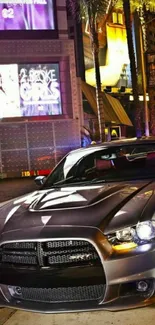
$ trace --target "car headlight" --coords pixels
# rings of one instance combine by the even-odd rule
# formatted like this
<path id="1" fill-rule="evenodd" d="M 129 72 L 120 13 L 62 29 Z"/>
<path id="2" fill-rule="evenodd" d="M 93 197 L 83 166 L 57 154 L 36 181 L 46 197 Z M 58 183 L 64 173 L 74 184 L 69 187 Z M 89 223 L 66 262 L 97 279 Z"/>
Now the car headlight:
<path id="1" fill-rule="evenodd" d="M 145 241 L 149 241 L 155 237 L 155 231 L 154 222 L 148 221 L 140 223 L 139 222 L 136 228 L 137 235 L 140 240 Z"/>
<path id="2" fill-rule="evenodd" d="M 139 222 L 136 226 L 130 227 L 125 228 L 117 231 L 114 233 L 110 235 L 108 235 L 108 240 L 111 244 L 114 250 L 118 251 L 127 250 L 135 248 L 140 245 L 144 244 L 149 243 L 154 239 L 155 239 L 155 221 L 146 221 L 144 222 Z"/>

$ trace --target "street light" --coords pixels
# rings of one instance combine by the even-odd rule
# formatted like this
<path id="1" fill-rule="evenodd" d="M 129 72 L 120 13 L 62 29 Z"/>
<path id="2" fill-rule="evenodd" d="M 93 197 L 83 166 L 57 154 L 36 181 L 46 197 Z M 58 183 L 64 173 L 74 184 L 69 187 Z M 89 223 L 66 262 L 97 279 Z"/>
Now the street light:
<path id="1" fill-rule="evenodd" d="M 142 102 L 144 101 L 144 97 L 141 95 L 139 95 L 139 101 L 143 101 Z M 133 95 L 130 95 L 129 98 L 130 101 L 134 101 L 134 99 Z M 148 103 L 149 100 L 149 96 L 150 95 L 146 94 L 146 99 Z"/>

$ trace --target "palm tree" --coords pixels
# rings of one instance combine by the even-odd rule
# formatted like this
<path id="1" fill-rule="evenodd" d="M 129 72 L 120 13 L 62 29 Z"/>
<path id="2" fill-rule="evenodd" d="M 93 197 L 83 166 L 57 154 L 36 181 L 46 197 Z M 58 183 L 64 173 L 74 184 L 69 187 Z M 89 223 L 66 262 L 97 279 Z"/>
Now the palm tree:
<path id="1" fill-rule="evenodd" d="M 154 0 L 118 0 L 116 8 L 124 6 L 123 7 L 125 19 L 125 23 L 127 32 L 127 37 L 128 47 L 130 62 L 131 73 L 132 83 L 134 101 L 134 105 L 136 113 L 135 116 L 135 120 L 136 132 L 137 136 L 141 136 L 142 134 L 142 113 L 140 107 L 139 99 L 138 84 L 138 79 L 136 63 L 136 59 L 134 49 L 133 39 L 132 32 L 132 27 L 131 14 L 136 11 L 137 11 L 138 14 L 141 22 L 141 25 L 143 33 L 143 46 L 147 47 L 146 46 L 146 37 L 145 18 L 144 11 L 150 9 L 148 10 L 153 10 L 155 9 L 155 5 Z M 145 121 L 145 131 L 148 132 L 148 123 L 149 122 Z M 146 48 L 143 48 L 143 53 L 145 49 Z"/>
<path id="2" fill-rule="evenodd" d="M 101 142 L 105 141 L 105 126 L 104 107 L 102 94 L 101 87 L 101 78 L 100 73 L 99 56 L 99 52 L 98 29 L 98 24 L 101 17 L 102 19 L 106 16 L 111 8 L 113 8 L 113 0 L 66 0 L 67 4 L 68 7 L 74 17 L 80 19 L 83 17 L 88 20 L 90 34 L 89 32 L 91 42 L 93 59 L 95 71 L 96 85 L 96 97 L 98 116 L 99 131 L 100 139 Z"/>
<path id="3" fill-rule="evenodd" d="M 142 133 L 142 123 L 141 125 L 142 117 L 142 113 L 140 107 L 139 99 L 138 86 L 138 78 L 137 74 L 136 61 L 134 47 L 132 31 L 131 12 L 130 0 L 123 0 L 123 8 L 124 12 L 126 29 L 127 33 L 127 37 L 128 49 L 130 61 L 130 66 L 132 83 L 133 95 L 134 101 L 135 117 L 135 121 L 136 133 L 137 137 L 141 137 Z"/>

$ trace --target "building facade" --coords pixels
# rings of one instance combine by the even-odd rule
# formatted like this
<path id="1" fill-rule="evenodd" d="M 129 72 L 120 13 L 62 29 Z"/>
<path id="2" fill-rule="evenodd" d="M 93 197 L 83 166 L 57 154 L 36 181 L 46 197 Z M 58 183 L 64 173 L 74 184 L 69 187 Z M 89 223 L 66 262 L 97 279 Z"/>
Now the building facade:
<path id="1" fill-rule="evenodd" d="M 80 127 L 82 119 L 82 109 L 81 92 L 76 72 L 74 40 L 70 39 L 68 33 L 67 17 L 65 0 L 42 0 L 37 1 L 31 0 L 27 0 L 23 6 L 23 0 L 16 1 L 12 0 L 12 4 L 7 6 L 1 2 L 0 7 L 3 18 L 0 24 L 0 98 L 1 102 L 0 113 L 0 171 L 1 177 L 25 176 L 43 174 L 47 174 L 64 155 L 69 151 L 80 146 Z"/>

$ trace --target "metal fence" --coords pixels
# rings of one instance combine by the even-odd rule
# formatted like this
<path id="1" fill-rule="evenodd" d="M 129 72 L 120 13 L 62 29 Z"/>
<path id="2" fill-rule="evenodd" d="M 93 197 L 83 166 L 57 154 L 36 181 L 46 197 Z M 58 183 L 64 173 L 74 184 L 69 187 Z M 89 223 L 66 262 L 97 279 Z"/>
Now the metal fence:
<path id="1" fill-rule="evenodd" d="M 0 173 L 6 177 L 13 176 L 24 176 L 25 171 L 51 170 L 60 159 L 68 152 L 73 149 L 80 147 L 80 132 L 79 121 L 71 119 L 69 120 L 42 121 L 3 123 L 0 124 Z"/>

